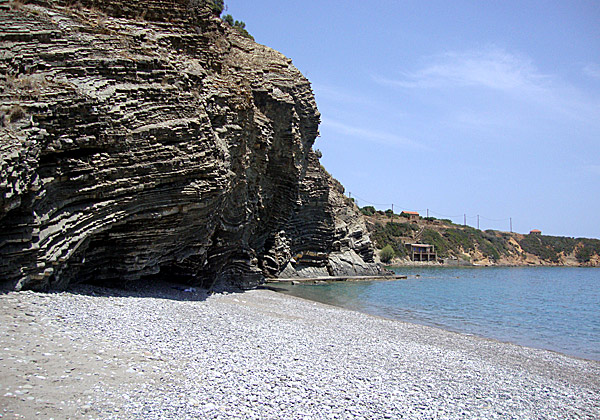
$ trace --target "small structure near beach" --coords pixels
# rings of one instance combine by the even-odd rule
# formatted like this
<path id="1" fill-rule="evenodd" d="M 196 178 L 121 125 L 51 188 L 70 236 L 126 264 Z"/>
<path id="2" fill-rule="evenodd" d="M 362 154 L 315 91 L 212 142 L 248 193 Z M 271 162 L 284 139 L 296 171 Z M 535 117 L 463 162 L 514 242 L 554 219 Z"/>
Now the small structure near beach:
<path id="1" fill-rule="evenodd" d="M 401 216 L 405 217 L 411 222 L 415 221 L 415 222 L 420 220 L 420 216 L 418 212 L 410 211 L 402 211 Z"/>
<path id="2" fill-rule="evenodd" d="M 420 261 L 418 262 L 427 261 L 437 261 L 437 255 L 435 251 L 434 245 L 426 244 L 406 244 L 407 250 L 408 250 L 411 261 Z"/>
<path id="3" fill-rule="evenodd" d="M 533 235 L 541 235 L 541 230 L 535 229 L 534 229 L 530 231 L 530 234 Z"/>

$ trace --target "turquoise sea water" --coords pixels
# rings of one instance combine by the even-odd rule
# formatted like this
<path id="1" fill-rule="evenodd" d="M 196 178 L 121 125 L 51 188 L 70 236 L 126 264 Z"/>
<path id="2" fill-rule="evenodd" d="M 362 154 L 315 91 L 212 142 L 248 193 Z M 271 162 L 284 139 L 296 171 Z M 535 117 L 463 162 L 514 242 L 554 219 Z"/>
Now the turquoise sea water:
<path id="1" fill-rule="evenodd" d="M 409 275 L 407 280 L 372 282 L 340 282 L 317 285 L 305 285 L 285 286 L 286 293 L 301 297 L 389 318 L 402 320 L 495 339 L 532 347 L 552 350 L 588 359 L 600 360 L 600 269 L 590 268 L 539 267 L 513 268 L 429 268 L 399 268 L 394 270 L 399 274 Z"/>

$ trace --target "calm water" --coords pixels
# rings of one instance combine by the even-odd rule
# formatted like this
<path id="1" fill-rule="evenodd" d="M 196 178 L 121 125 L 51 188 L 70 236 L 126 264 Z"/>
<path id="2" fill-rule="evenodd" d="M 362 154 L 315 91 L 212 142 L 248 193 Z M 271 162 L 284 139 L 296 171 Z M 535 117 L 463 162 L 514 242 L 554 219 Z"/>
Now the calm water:
<path id="1" fill-rule="evenodd" d="M 600 360 L 600 269 L 588 268 L 399 268 L 394 271 L 410 276 L 407 280 L 376 282 L 344 282 L 315 285 L 286 286 L 287 293 L 301 297 L 385 317 L 444 328 L 450 330 L 482 336 L 532 347 L 548 349 L 588 359 Z"/>

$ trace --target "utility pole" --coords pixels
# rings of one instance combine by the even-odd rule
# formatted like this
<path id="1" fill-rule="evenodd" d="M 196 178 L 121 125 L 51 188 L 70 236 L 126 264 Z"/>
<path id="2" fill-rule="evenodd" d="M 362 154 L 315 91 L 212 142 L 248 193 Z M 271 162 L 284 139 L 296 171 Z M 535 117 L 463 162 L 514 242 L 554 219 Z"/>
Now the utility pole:
<path id="1" fill-rule="evenodd" d="M 477 229 L 479 230 L 480 229 L 479 222 L 479 215 L 477 215 Z"/>
<path id="2" fill-rule="evenodd" d="M 466 226 L 466 214 L 464 214 L 464 221 L 463 226 Z"/>
<path id="3" fill-rule="evenodd" d="M 391 218 L 392 216 L 392 220 L 393 222 L 394 214 L 394 205 L 392 202 L 391 206 L 392 214 Z"/>
<path id="4" fill-rule="evenodd" d="M 510 230 L 511 234 L 513 232 L 512 225 L 512 217 L 510 217 Z"/>
<path id="5" fill-rule="evenodd" d="M 429 209 L 426 210 L 427 218 L 429 218 Z"/>

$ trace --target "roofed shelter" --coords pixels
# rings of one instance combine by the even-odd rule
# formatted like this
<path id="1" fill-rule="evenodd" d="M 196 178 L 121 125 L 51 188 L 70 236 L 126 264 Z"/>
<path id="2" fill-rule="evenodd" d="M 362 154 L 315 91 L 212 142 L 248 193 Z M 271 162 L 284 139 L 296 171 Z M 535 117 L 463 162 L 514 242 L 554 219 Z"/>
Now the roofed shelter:
<path id="1" fill-rule="evenodd" d="M 407 217 L 409 221 L 416 221 L 420 220 L 420 216 L 418 212 L 410 211 L 402 211 L 401 216 Z"/>

